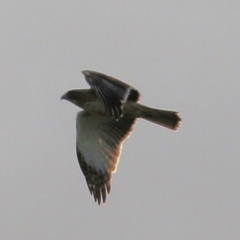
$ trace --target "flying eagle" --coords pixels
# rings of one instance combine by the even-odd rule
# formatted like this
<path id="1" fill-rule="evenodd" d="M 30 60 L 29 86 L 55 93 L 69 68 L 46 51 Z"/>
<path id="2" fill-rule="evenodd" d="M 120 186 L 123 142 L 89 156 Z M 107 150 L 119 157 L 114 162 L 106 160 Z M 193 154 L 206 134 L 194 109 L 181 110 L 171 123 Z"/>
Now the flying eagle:
<path id="1" fill-rule="evenodd" d="M 77 115 L 76 124 L 77 131 L 76 138 L 76 147 L 77 157 L 82 171 L 85 177 L 88 188 L 95 201 L 99 204 L 106 202 L 106 195 L 110 193 L 112 173 L 116 171 L 117 165 L 121 151 L 122 142 L 128 137 L 132 130 L 137 118 L 141 118 L 173 130 L 177 130 L 181 124 L 181 119 L 178 113 L 174 111 L 161 110 L 152 108 L 139 104 L 140 94 L 138 91 L 129 85 L 117 79 L 95 71 L 86 70 L 82 72 L 91 89 L 77 89 L 71 90 L 64 94 L 61 98 L 71 102 L 82 109 Z"/>

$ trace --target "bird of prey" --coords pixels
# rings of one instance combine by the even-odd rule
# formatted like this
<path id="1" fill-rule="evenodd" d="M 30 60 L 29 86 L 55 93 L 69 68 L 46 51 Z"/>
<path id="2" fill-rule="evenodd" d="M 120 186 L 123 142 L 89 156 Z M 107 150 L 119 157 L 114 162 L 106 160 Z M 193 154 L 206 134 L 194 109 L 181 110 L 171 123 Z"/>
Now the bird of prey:
<path id="1" fill-rule="evenodd" d="M 61 98 L 71 102 L 82 109 L 84 109 L 77 114 L 76 123 L 77 132 L 76 137 L 76 152 L 80 167 L 85 177 L 88 188 L 95 201 L 99 204 L 106 202 L 106 197 L 110 192 L 112 175 L 116 170 L 121 150 L 122 142 L 128 137 L 132 130 L 137 118 L 141 118 L 173 130 L 177 130 L 181 124 L 181 119 L 178 113 L 174 111 L 162 110 L 152 108 L 139 104 L 140 94 L 136 89 L 125 83 L 115 78 L 95 71 L 86 70 L 82 72 L 91 89 L 77 89 L 71 90 L 65 93 Z"/>

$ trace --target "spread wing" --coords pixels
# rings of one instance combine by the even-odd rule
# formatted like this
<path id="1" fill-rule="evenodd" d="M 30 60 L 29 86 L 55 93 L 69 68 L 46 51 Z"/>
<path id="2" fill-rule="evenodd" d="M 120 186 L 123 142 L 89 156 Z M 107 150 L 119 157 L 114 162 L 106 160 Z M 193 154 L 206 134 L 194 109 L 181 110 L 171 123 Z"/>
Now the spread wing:
<path id="1" fill-rule="evenodd" d="M 124 103 L 128 100 L 131 100 L 135 102 L 139 101 L 140 95 L 138 91 L 129 85 L 119 80 L 101 73 L 96 72 L 87 70 L 86 70 L 82 72 L 84 75 L 86 80 L 96 95 L 103 103 L 105 107 L 106 112 L 111 116 L 118 120 L 123 114 L 123 107 Z"/>
<path id="2" fill-rule="evenodd" d="M 118 122 L 114 119 L 107 116 L 97 115 L 93 115 L 84 111 L 80 111 L 77 116 L 77 139 L 76 150 L 79 163 L 86 180 L 90 193 L 94 196 L 94 200 L 100 204 L 101 202 L 105 203 L 107 193 L 110 193 L 111 184 L 110 184 L 112 173 L 116 170 L 119 156 L 120 156 L 122 142 L 130 133 L 136 120 L 132 118 L 120 118 Z"/>

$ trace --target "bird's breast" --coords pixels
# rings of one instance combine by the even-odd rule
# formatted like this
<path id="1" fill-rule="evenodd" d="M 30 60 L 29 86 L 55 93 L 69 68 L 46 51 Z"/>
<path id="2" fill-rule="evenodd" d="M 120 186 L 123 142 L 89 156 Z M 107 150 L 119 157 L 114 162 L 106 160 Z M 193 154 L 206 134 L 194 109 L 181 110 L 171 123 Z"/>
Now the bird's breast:
<path id="1" fill-rule="evenodd" d="M 91 101 L 89 101 L 82 104 L 81 107 L 81 108 L 90 113 L 95 114 L 101 114 L 105 115 L 107 114 L 105 110 L 104 105 L 101 101 L 95 100 Z"/>

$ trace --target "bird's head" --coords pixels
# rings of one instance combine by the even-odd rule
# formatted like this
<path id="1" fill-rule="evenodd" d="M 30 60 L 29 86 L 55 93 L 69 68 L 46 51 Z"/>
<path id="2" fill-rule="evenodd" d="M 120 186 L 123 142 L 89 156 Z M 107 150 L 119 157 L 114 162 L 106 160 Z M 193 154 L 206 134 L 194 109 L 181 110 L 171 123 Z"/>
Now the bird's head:
<path id="1" fill-rule="evenodd" d="M 63 100 L 63 99 L 71 102 L 75 101 L 79 99 L 79 91 L 77 90 L 71 90 L 67 92 L 63 95 L 62 94 L 61 100 Z"/>
<path id="2" fill-rule="evenodd" d="M 89 89 L 75 89 L 67 92 L 61 97 L 61 100 L 66 100 L 82 108 L 82 104 L 84 104 L 89 98 L 92 94 L 91 94 Z"/>

